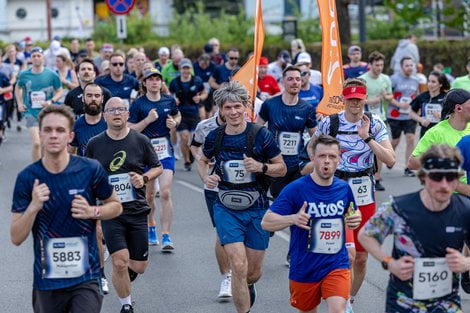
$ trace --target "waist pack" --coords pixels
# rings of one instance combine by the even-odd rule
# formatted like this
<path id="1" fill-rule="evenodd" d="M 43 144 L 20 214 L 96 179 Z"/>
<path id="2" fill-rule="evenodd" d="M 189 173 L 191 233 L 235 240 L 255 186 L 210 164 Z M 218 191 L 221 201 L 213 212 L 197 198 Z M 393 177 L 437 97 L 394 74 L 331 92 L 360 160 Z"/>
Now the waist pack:
<path id="1" fill-rule="evenodd" d="M 252 206 L 256 202 L 260 196 L 260 192 L 256 191 L 232 190 L 219 190 L 218 195 L 220 202 L 226 207 L 233 210 L 245 210 Z"/>

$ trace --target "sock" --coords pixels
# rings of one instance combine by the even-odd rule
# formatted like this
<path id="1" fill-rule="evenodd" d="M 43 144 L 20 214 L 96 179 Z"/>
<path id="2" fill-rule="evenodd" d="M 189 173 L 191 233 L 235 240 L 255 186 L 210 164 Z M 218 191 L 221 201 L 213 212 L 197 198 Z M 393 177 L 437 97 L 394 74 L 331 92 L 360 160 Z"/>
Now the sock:
<path id="1" fill-rule="evenodd" d="M 223 274 L 222 273 L 223 279 L 224 279 L 232 276 L 231 271 L 228 272 Z"/>
<path id="2" fill-rule="evenodd" d="M 131 295 L 127 296 L 129 297 L 121 298 L 119 298 L 119 300 L 122 306 L 127 305 L 125 304 L 131 305 Z"/>
<path id="3" fill-rule="evenodd" d="M 169 231 L 162 231 L 162 233 L 160 234 L 165 235 L 169 235 L 170 234 Z"/>
<path id="4" fill-rule="evenodd" d="M 104 272 L 104 267 L 100 268 L 100 273 L 102 278 L 106 278 L 105 271 Z"/>

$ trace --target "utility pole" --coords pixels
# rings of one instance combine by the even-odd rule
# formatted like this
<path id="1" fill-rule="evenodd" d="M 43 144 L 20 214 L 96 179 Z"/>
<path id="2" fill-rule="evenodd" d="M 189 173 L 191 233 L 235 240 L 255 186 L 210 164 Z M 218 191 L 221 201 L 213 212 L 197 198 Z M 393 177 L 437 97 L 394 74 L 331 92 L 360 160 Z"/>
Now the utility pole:
<path id="1" fill-rule="evenodd" d="M 365 0 L 359 0 L 359 8 L 358 6 L 359 12 L 359 38 L 361 43 L 364 43 L 366 40 L 366 30 L 365 11 Z"/>
<path id="2" fill-rule="evenodd" d="M 46 0 L 47 18 L 47 31 L 48 41 L 51 41 L 52 37 L 51 20 L 51 0 Z"/>

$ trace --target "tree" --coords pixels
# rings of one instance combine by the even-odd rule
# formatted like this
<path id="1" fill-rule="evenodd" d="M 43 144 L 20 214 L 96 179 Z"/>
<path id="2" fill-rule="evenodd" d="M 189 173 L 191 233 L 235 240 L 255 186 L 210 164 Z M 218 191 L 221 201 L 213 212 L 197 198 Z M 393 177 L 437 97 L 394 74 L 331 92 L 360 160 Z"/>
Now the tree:
<path id="1" fill-rule="evenodd" d="M 339 28 L 339 32 L 341 44 L 346 45 L 350 44 L 351 42 L 351 31 L 349 14 L 348 7 L 350 3 L 350 0 L 336 0 L 336 5 Z"/>

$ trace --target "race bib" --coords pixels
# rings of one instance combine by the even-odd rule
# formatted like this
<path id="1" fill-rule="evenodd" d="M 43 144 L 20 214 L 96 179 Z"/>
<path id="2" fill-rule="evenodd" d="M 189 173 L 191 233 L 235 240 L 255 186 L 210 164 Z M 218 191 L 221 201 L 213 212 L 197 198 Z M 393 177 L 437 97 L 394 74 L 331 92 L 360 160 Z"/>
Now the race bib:
<path id="1" fill-rule="evenodd" d="M 223 163 L 224 181 L 234 184 L 239 184 L 250 183 L 255 181 L 255 174 L 247 171 L 244 165 L 243 160 L 232 160 Z"/>
<path id="2" fill-rule="evenodd" d="M 332 254 L 336 254 L 343 248 L 344 244 L 344 238 L 343 234 L 344 228 L 343 223 L 343 219 L 339 218 L 334 219 L 329 219 L 311 220 L 309 239 L 309 245 L 308 250 L 313 253 Z"/>
<path id="3" fill-rule="evenodd" d="M 416 258 L 414 261 L 413 286 L 413 299 L 418 300 L 424 300 L 446 296 L 452 292 L 452 273 L 449 268 L 445 259 L 446 258 Z"/>
<path id="4" fill-rule="evenodd" d="M 113 188 L 119 197 L 122 204 L 123 203 L 133 201 L 135 200 L 135 192 L 128 173 L 118 174 L 108 176 L 109 183 L 113 186 Z"/>
<path id="5" fill-rule="evenodd" d="M 401 97 L 399 102 L 402 103 L 411 103 L 412 99 L 409 97 Z M 399 108 L 399 112 L 403 114 L 409 114 L 411 110 L 411 106 L 407 109 Z"/>
<path id="6" fill-rule="evenodd" d="M 280 132 L 279 137 L 279 145 L 281 152 L 282 155 L 298 155 L 299 151 L 298 152 L 298 147 L 300 143 L 301 136 L 299 133 L 293 132 Z"/>
<path id="7" fill-rule="evenodd" d="M 426 119 L 427 119 L 432 123 L 436 123 L 440 122 L 440 114 L 442 110 L 442 106 L 439 104 L 438 104 L 429 103 L 425 105 L 425 110 L 424 114 Z M 437 118 L 435 115 L 435 114 L 438 116 Z"/>
<path id="8" fill-rule="evenodd" d="M 56 238 L 46 239 L 44 242 L 44 253 L 45 260 L 44 277 L 49 279 L 68 278 L 73 278 L 82 276 L 89 270 L 88 255 L 88 241 L 86 237 L 69 237 L 67 238 Z"/>
<path id="9" fill-rule="evenodd" d="M 171 157 L 169 150 L 170 148 L 168 139 L 165 137 L 161 137 L 157 138 L 151 139 L 151 143 L 159 159 L 160 160 Z"/>
<path id="10" fill-rule="evenodd" d="M 366 205 L 374 202 L 373 195 L 373 190 L 372 181 L 369 176 L 364 176 L 362 177 L 348 178 L 348 183 L 352 190 L 355 201 L 358 206 Z"/>
<path id="11" fill-rule="evenodd" d="M 31 104 L 31 108 L 37 109 L 41 109 L 43 108 L 43 104 L 46 100 L 46 95 L 44 91 L 32 91 L 30 94 Z"/>

